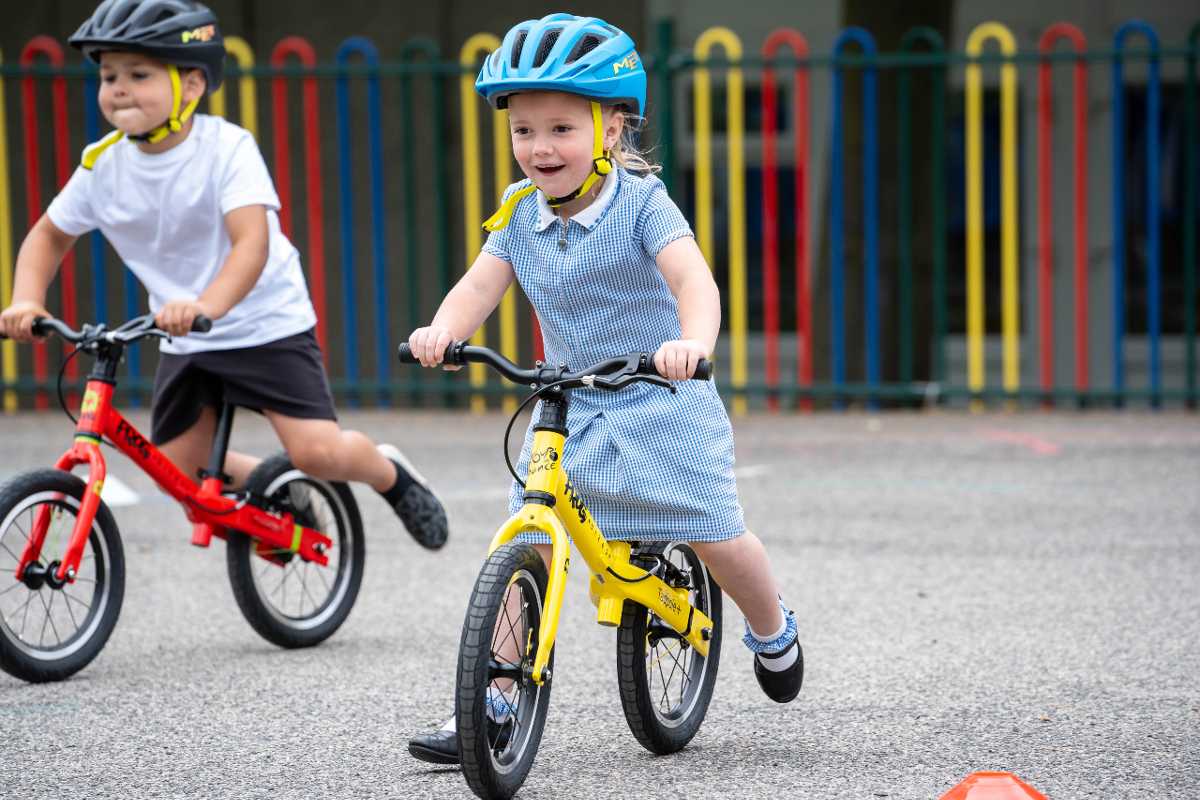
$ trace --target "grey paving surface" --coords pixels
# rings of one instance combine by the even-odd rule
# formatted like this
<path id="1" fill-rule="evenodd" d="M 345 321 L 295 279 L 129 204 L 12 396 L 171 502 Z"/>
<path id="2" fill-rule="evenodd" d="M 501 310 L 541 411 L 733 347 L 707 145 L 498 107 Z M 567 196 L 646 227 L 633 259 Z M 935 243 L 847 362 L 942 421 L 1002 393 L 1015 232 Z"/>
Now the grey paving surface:
<path id="1" fill-rule="evenodd" d="M 800 700 L 782 708 L 761 697 L 740 643 L 740 615 L 728 613 L 723 666 L 708 719 L 692 746 L 674 757 L 651 758 L 628 733 L 617 698 L 613 633 L 594 624 L 579 569 L 565 610 L 549 721 L 538 761 L 520 797 L 936 798 L 975 769 L 1012 770 L 1053 798 L 1193 798 L 1200 794 L 1200 418 L 1179 413 L 1122 415 L 990 414 L 759 416 L 737 422 L 740 483 L 748 519 L 767 544 L 791 602 L 799 610 L 809 673 Z M 407 756 L 406 736 L 441 720 L 449 713 L 458 630 L 471 582 L 491 531 L 502 518 L 506 482 L 498 445 L 504 419 L 435 413 L 347 413 L 346 423 L 403 446 L 444 493 L 453 523 L 452 543 L 438 555 L 419 550 L 369 492 L 358 492 L 369 531 L 368 569 L 358 605 L 344 629 L 319 649 L 287 653 L 265 643 L 241 620 L 226 582 L 222 551 L 191 548 L 184 516 L 117 456 L 112 471 L 144 497 L 141 504 L 116 509 L 128 557 L 128 587 L 120 623 L 108 647 L 88 669 L 64 684 L 32 687 L 0 673 L 0 797 L 469 797 L 457 771 L 430 769 Z M 0 478 L 49 462 L 70 439 L 66 422 L 54 416 L 0 417 Z M 274 449 L 268 427 L 246 414 L 234 438 L 255 453 Z"/>

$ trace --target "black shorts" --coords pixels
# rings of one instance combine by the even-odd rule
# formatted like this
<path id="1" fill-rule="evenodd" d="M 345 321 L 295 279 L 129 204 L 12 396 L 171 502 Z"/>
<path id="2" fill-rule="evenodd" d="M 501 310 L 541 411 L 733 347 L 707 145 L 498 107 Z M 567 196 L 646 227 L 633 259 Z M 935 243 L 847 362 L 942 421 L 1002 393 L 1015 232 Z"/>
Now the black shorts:
<path id="1" fill-rule="evenodd" d="M 152 407 L 152 440 L 157 446 L 176 438 L 195 425 L 204 406 L 209 406 L 219 410 L 224 402 L 258 411 L 270 410 L 292 418 L 337 420 L 320 349 L 312 329 L 276 341 L 250 347 L 183 354 L 161 353 L 155 379 Z"/>

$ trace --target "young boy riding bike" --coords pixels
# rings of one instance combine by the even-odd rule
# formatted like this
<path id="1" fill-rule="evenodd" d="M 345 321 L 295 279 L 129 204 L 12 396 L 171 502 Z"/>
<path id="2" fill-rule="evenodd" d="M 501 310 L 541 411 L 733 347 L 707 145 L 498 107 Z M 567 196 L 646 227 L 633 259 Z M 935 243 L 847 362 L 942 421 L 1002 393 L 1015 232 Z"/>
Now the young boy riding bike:
<path id="1" fill-rule="evenodd" d="M 733 439 L 729 419 L 711 381 L 690 381 L 700 359 L 710 358 L 719 330 L 720 294 L 686 221 L 633 143 L 630 127 L 645 111 L 646 76 L 630 36 L 596 18 L 556 14 L 515 25 L 483 65 L 475 86 L 494 108 L 507 108 L 514 155 L 528 180 L 509 186 L 500 210 L 484 224 L 491 234 L 468 272 L 446 297 L 431 324 L 410 334 L 410 350 L 427 368 L 439 364 L 450 342 L 469 338 L 487 318 L 515 278 L 534 306 L 543 330 L 547 363 L 580 367 L 628 352 L 654 352 L 659 374 L 679 382 L 675 396 L 642 385 L 615 394 L 580 387 L 572 393 L 563 463 L 601 530 L 617 538 L 642 541 L 687 541 L 746 617 L 745 644 L 753 653 L 754 672 L 765 694 L 779 703 L 792 701 L 800 691 L 804 667 L 794 614 L 784 606 L 763 544 L 745 528 L 733 473 Z M 451 721 L 439 731 L 413 737 L 408 748 L 416 758 L 437 763 L 459 763 L 458 739 Z M 528 432 L 516 474 L 526 474 L 535 420 Z M 524 501 L 521 486 L 514 484 L 508 513 L 515 513 Z M 511 709 L 489 705 L 491 721 L 501 725 Z M 548 538 L 528 538 L 550 564 Z"/>
<path id="2" fill-rule="evenodd" d="M 192 114 L 201 98 L 221 85 L 225 48 L 216 16 L 206 7 L 190 0 L 104 0 L 69 41 L 100 66 L 99 108 L 115 131 L 84 150 L 81 165 L 24 240 L 18 255 L 12 304 L 0 314 L 0 334 L 30 342 L 35 318 L 51 316 L 43 304 L 62 259 L 80 235 L 98 228 L 146 288 L 157 325 L 180 339 L 163 341 L 152 401 L 152 439 L 186 474 L 195 475 L 206 464 L 222 402 L 260 410 L 270 421 L 295 467 L 324 480 L 366 482 L 384 497 L 419 544 L 433 550 L 445 545 L 448 524 L 441 502 L 398 449 L 339 428 L 314 328 L 316 320 L 296 250 L 279 229 L 278 197 L 258 147 L 248 132 L 217 117 Z M 242 485 L 259 460 L 230 450 L 224 465 L 234 487 Z M 189 334 L 193 321 L 201 314 L 214 322 L 209 334 Z"/>

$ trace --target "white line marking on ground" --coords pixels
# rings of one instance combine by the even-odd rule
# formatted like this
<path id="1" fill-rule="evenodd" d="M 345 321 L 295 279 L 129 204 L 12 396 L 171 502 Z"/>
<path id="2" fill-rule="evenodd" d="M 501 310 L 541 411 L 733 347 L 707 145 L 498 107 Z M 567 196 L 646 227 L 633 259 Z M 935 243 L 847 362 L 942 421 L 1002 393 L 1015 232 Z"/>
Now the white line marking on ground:
<path id="1" fill-rule="evenodd" d="M 101 498 L 108 506 L 113 507 L 133 506 L 139 504 L 142 500 L 140 495 L 118 478 L 110 473 L 105 479 L 101 492 Z"/>
<path id="2" fill-rule="evenodd" d="M 761 464 L 749 465 L 735 468 L 734 473 L 738 478 L 749 477 L 754 477 L 769 474 L 773 468 L 769 465 Z"/>

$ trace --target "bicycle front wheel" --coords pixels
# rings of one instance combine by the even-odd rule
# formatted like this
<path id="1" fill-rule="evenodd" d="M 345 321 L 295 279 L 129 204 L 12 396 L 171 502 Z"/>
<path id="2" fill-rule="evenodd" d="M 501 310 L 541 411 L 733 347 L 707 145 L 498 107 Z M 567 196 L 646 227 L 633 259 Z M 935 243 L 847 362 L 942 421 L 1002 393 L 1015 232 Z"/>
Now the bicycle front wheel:
<path id="1" fill-rule="evenodd" d="M 60 583 L 55 576 L 73 530 L 87 486 L 81 479 L 64 471 L 48 469 L 20 475 L 0 489 L 0 669 L 29 682 L 61 681 L 88 665 L 104 647 L 116 624 L 122 603 L 125 576 L 123 551 L 116 523 L 103 501 L 96 510 L 75 579 Z M 50 515 L 47 532 L 35 561 L 27 566 L 21 580 L 16 579 L 17 567 L 33 532 L 35 521 L 43 514 Z"/>
<path id="2" fill-rule="evenodd" d="M 538 686 L 529 676 L 541 631 L 547 576 L 545 564 L 531 545 L 510 543 L 499 548 L 486 559 L 475 584 L 465 619 L 460 646 L 457 677 L 456 718 L 463 774 L 474 793 L 488 800 L 506 800 L 515 794 L 528 775 L 542 736 L 551 688 L 549 680 Z"/>
<path id="3" fill-rule="evenodd" d="M 227 548 L 227 571 L 237 604 L 248 622 L 262 637 L 283 648 L 313 647 L 333 634 L 344 622 L 356 600 L 361 583 L 365 560 L 365 542 L 359 510 L 347 484 L 316 479 L 295 468 L 284 454 L 277 454 L 258 465 L 247 480 L 247 490 L 270 510 L 291 513 L 298 523 L 321 532 L 332 540 L 326 567 L 302 559 L 290 551 L 262 552 L 253 538 L 235 533 L 229 536 Z"/>
<path id="4" fill-rule="evenodd" d="M 684 542 L 654 545 L 641 550 L 640 554 L 655 555 L 689 573 L 689 602 L 713 620 L 713 633 L 707 657 L 702 656 L 678 633 L 645 607 L 631 601 L 625 601 L 617 641 L 618 681 L 623 709 L 632 733 L 647 750 L 657 754 L 675 753 L 686 746 L 699 730 L 711 701 L 719 662 L 722 639 L 722 597 L 721 590 L 693 549 Z"/>

